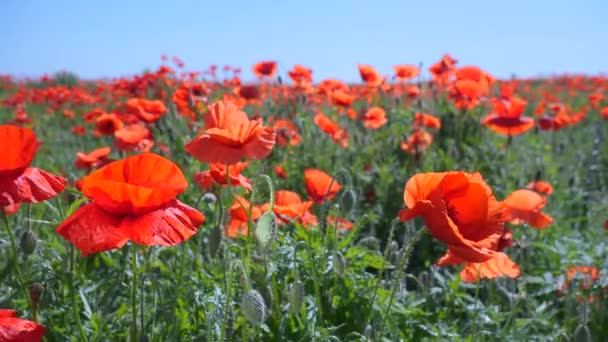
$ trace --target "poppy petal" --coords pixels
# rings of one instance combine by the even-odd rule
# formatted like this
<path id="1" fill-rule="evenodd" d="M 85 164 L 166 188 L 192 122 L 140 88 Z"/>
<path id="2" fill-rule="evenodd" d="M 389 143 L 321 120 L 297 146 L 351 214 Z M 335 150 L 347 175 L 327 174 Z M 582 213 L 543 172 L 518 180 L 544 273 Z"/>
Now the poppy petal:
<path id="1" fill-rule="evenodd" d="M 56 232 L 64 238 L 72 243 L 84 256 L 95 253 L 119 248 L 125 245 L 128 240 L 128 236 L 121 227 L 121 217 L 109 213 L 102 209 L 94 203 L 90 203 L 78 209 L 67 219 L 57 227 Z"/>
<path id="2" fill-rule="evenodd" d="M 173 246 L 185 241 L 195 234 L 199 226 L 203 223 L 205 219 L 204 215 L 192 208 L 176 200 L 166 206 L 151 212 L 137 216 L 126 216 L 121 223 L 121 229 L 126 232 L 131 240 L 139 244 L 150 246 L 154 245 L 167 246 Z"/>
<path id="3" fill-rule="evenodd" d="M 7 206 L 21 202 L 31 202 L 35 203 L 47 200 L 55 196 L 64 190 L 67 180 L 64 178 L 47 172 L 37 168 L 28 168 L 20 175 L 16 177 L 0 177 L 0 202 L 0 206 Z"/>

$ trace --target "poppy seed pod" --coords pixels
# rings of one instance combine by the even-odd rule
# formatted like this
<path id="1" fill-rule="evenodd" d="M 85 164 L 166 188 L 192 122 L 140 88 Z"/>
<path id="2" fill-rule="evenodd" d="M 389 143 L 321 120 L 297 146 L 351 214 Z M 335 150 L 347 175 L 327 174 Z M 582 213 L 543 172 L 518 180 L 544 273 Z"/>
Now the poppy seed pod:
<path id="1" fill-rule="evenodd" d="M 257 291 L 252 289 L 243 295 L 241 302 L 241 309 L 243 313 L 249 322 L 253 325 L 260 325 L 266 320 L 267 316 L 267 308 L 263 298 L 261 294 Z"/>
<path id="2" fill-rule="evenodd" d="M 291 312 L 295 314 L 299 312 L 303 303 L 304 298 L 305 294 L 305 287 L 301 281 L 297 280 L 289 285 L 287 290 L 287 294 Z"/>
<path id="3" fill-rule="evenodd" d="M 28 229 L 28 230 L 24 231 L 22 235 L 21 234 L 20 245 L 21 249 L 23 253 L 27 256 L 31 254 L 35 251 L 38 244 L 38 239 L 35 233 L 32 231 Z"/>

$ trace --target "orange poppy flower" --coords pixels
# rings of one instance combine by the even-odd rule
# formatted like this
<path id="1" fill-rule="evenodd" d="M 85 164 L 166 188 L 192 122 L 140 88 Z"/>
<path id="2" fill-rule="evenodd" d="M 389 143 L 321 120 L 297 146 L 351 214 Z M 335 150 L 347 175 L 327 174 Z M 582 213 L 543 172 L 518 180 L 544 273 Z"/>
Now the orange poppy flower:
<path id="1" fill-rule="evenodd" d="M 404 151 L 412 155 L 418 155 L 424 152 L 429 148 L 432 143 L 433 139 L 432 135 L 423 129 L 415 128 L 411 133 L 407 140 L 401 143 L 400 148 Z"/>
<path id="2" fill-rule="evenodd" d="M 265 127 L 260 119 L 250 120 L 244 112 L 240 111 L 238 107 L 229 101 L 220 101 L 211 105 L 209 109 L 204 115 L 206 131 L 201 135 L 190 142 L 185 146 L 186 151 L 200 161 L 210 163 L 234 164 L 243 158 L 256 159 L 264 159 L 270 154 L 275 143 L 276 137 L 274 129 Z"/>
<path id="3" fill-rule="evenodd" d="M 235 200 L 229 209 L 228 212 L 231 218 L 228 224 L 225 235 L 233 238 L 239 235 L 246 235 L 248 226 L 248 211 L 251 210 L 251 218 L 254 222 L 262 216 L 263 212 L 262 206 L 255 205 L 251 206 L 249 201 L 239 195 L 235 195 Z"/>
<path id="4" fill-rule="evenodd" d="M 371 107 L 366 113 L 363 117 L 364 125 L 365 127 L 373 129 L 377 129 L 383 126 L 387 123 L 386 113 L 384 109 L 379 107 Z"/>
<path id="5" fill-rule="evenodd" d="M 393 68 L 395 73 L 395 77 L 401 81 L 406 81 L 414 78 L 418 76 L 420 72 L 420 70 L 417 66 L 413 65 L 395 65 Z"/>
<path id="6" fill-rule="evenodd" d="M 537 229 L 542 229 L 553 223 L 553 218 L 552 218 L 541 211 L 546 203 L 546 198 L 531 190 L 524 189 L 520 190 L 517 190 L 510 194 L 503 202 L 505 209 L 505 219 L 513 224 L 519 225 L 524 222 Z"/>
<path id="7" fill-rule="evenodd" d="M 142 98 L 133 98 L 126 101 L 127 113 L 136 115 L 142 120 L 146 122 L 151 123 L 157 121 L 167 110 L 167 109 L 163 102 L 159 100 L 149 100 Z"/>
<path id="8" fill-rule="evenodd" d="M 103 114 L 96 119 L 96 127 L 92 134 L 98 136 L 107 135 L 111 135 L 115 132 L 121 129 L 125 124 L 114 114 Z"/>
<path id="9" fill-rule="evenodd" d="M 209 164 L 209 170 L 199 172 L 194 175 L 194 179 L 195 183 L 205 190 L 209 189 L 214 185 L 227 185 L 227 176 L 226 174 L 227 168 L 225 164 L 217 163 Z M 251 192 L 252 186 L 249 179 L 240 173 L 248 166 L 250 162 L 239 162 L 230 166 L 228 172 L 229 172 L 230 184 L 232 186 L 242 186 Z"/>
<path id="10" fill-rule="evenodd" d="M 274 61 L 264 61 L 255 64 L 252 69 L 255 75 L 260 78 L 266 77 L 271 78 L 276 74 L 277 68 L 277 63 Z"/>
<path id="11" fill-rule="evenodd" d="M 282 178 L 283 179 L 287 179 L 287 175 L 283 167 L 276 165 L 275 167 L 274 165 L 274 170 L 278 177 Z"/>
<path id="12" fill-rule="evenodd" d="M 494 112 L 482 119 L 482 123 L 498 134 L 511 136 L 521 134 L 529 130 L 534 126 L 535 122 L 532 118 L 522 117 L 527 101 L 516 97 L 512 97 L 507 101 L 494 99 L 493 102 Z"/>
<path id="13" fill-rule="evenodd" d="M 45 333 L 46 329 L 45 327 L 35 322 L 23 319 L 17 318 L 15 310 L 0 309 L 0 341 L 11 342 L 37 342 L 41 341 Z"/>
<path id="14" fill-rule="evenodd" d="M 145 153 L 110 163 L 80 180 L 78 186 L 86 197 L 93 201 L 77 209 L 73 214 L 57 227 L 56 232 L 71 243 L 85 255 L 120 248 L 128 241 L 149 246 L 153 245 L 170 246 L 183 242 L 195 234 L 199 225 L 205 221 L 204 215 L 177 200 L 176 196 L 187 188 L 187 181 L 177 165 L 158 155 Z"/>
<path id="15" fill-rule="evenodd" d="M 485 182 L 479 173 L 451 172 L 443 173 L 427 173 L 414 175 L 406 184 L 404 194 L 404 201 L 407 208 L 399 212 L 400 221 L 406 221 L 418 216 L 423 216 L 426 228 L 431 232 L 432 236 L 448 245 L 448 254 L 441 260 L 441 264 L 447 264 L 451 256 L 467 262 L 484 262 L 495 257 L 496 251 L 504 231 L 504 225 L 501 203 L 496 200 L 490 188 Z"/>
<path id="16" fill-rule="evenodd" d="M 30 167 L 39 144 L 34 133 L 31 129 L 8 125 L 0 125 L 0 150 L 4 151 L 0 157 L 0 208 L 23 202 L 41 202 L 53 197 L 64 190 L 67 180 L 63 178 L 34 167 Z"/>
<path id="17" fill-rule="evenodd" d="M 86 113 L 83 117 L 85 122 L 92 122 L 96 120 L 98 118 L 102 116 L 107 115 L 107 113 L 101 109 L 97 108 L 91 111 Z"/>
<path id="18" fill-rule="evenodd" d="M 120 150 L 130 150 L 138 148 L 141 143 L 151 137 L 150 131 L 147 127 L 142 124 L 133 124 L 124 127 L 121 129 L 114 132 L 115 140 L 114 142 L 116 147 Z"/>
<path id="19" fill-rule="evenodd" d="M 448 83 L 451 75 L 452 75 L 454 68 L 458 61 L 452 58 L 449 54 L 445 54 L 440 61 L 433 64 L 429 67 L 429 71 L 431 74 L 434 82 L 439 85 L 444 85 Z"/>
<path id="20" fill-rule="evenodd" d="M 339 192 L 342 187 L 337 180 L 333 178 L 321 170 L 317 169 L 306 169 L 304 172 L 306 186 L 306 190 L 309 198 L 310 198 L 316 203 L 321 203 L 327 200 L 331 200 Z"/>
<path id="21" fill-rule="evenodd" d="M 342 128 L 335 122 L 319 111 L 314 118 L 314 122 L 322 131 L 328 135 L 340 146 L 344 148 L 348 147 L 348 135 L 346 131 Z"/>
<path id="22" fill-rule="evenodd" d="M 441 122 L 440 118 L 434 116 L 426 113 L 420 112 L 416 112 L 414 118 L 415 121 L 417 125 L 424 126 L 428 128 L 439 129 L 441 128 Z"/>
<path id="23" fill-rule="evenodd" d="M 370 65 L 359 64 L 358 67 L 360 74 L 361 78 L 368 86 L 373 87 L 377 87 L 381 85 L 384 81 L 383 77 Z"/>
<path id="24" fill-rule="evenodd" d="M 108 161 L 108 157 L 112 151 L 112 149 L 106 146 L 94 150 L 88 153 L 79 152 L 75 153 L 77 158 L 73 165 L 78 169 L 85 169 L 89 170 L 103 165 Z"/>
<path id="25" fill-rule="evenodd" d="M 85 127 L 81 125 L 77 125 L 77 126 L 72 127 L 70 131 L 74 134 L 74 135 L 79 136 L 85 135 L 86 131 L 86 129 Z"/>
<path id="26" fill-rule="evenodd" d="M 300 144 L 301 139 L 296 126 L 292 121 L 285 119 L 278 119 L 273 124 L 276 134 L 276 140 L 279 146 L 283 147 L 289 144 L 293 146 Z"/>
<path id="27" fill-rule="evenodd" d="M 305 226 L 316 225 L 317 223 L 317 218 L 309 210 L 313 203 L 312 201 L 307 201 L 303 202 L 298 194 L 294 192 L 285 190 L 280 190 L 275 193 L 275 202 L 273 210 L 277 217 L 277 222 L 280 224 L 288 224 L 295 221 Z M 270 205 L 266 204 L 263 207 L 263 211 L 267 211 Z"/>
<path id="28" fill-rule="evenodd" d="M 552 185 L 549 183 L 545 181 L 540 180 L 536 180 L 531 182 L 527 185 L 527 188 L 532 190 L 542 195 L 548 196 L 549 195 L 553 194 L 554 189 Z"/>

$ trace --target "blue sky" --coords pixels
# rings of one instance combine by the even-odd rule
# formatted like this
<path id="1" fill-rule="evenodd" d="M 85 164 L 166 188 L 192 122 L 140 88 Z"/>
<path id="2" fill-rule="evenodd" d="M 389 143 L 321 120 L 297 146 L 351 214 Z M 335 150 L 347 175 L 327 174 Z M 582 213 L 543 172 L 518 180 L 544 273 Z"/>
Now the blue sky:
<path id="1" fill-rule="evenodd" d="M 211 64 L 240 66 L 245 70 L 247 79 L 252 63 L 267 59 L 278 61 L 283 74 L 296 62 L 311 67 L 316 80 L 333 77 L 348 81 L 358 80 L 357 63 L 373 64 L 382 74 L 391 74 L 393 64 L 422 64 L 426 67 L 447 52 L 459 60 L 461 65 L 474 64 L 499 77 L 508 77 L 513 73 L 524 76 L 570 72 L 591 73 L 608 72 L 608 0 L 560 1 L 531 0 L 485 1 L 401 1 L 317 0 L 295 1 L 284 0 L 146 1 L 67 1 L 1 0 L 0 5 L 0 73 L 31 76 L 67 69 L 87 78 L 129 75 L 160 65 L 160 54 L 176 55 L 185 61 L 187 70 L 202 70 Z"/>

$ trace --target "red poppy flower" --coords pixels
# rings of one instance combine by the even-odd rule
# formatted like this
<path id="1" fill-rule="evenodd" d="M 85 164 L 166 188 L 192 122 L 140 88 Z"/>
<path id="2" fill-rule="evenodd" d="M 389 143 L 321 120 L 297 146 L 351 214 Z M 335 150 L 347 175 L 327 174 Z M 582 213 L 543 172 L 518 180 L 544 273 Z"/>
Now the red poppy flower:
<path id="1" fill-rule="evenodd" d="M 0 309 L 0 341 L 5 342 L 34 342 L 41 341 L 45 333 L 46 329 L 45 327 L 35 322 L 23 319 L 17 318 L 15 310 L 10 310 Z"/>
<path id="2" fill-rule="evenodd" d="M 209 169 L 195 174 L 194 179 L 195 183 L 205 190 L 209 189 L 214 185 L 227 185 L 227 176 L 226 174 L 227 168 L 225 164 L 217 163 L 209 164 Z M 242 186 L 251 192 L 252 186 L 249 179 L 240 173 L 248 166 L 250 162 L 239 162 L 230 166 L 228 172 L 229 172 L 230 184 L 232 186 Z"/>
<path id="3" fill-rule="evenodd" d="M 348 146 L 348 135 L 346 131 L 342 128 L 335 122 L 323 114 L 324 113 L 318 112 L 314 118 L 314 122 L 321 130 L 327 134 L 340 146 L 344 148 Z"/>
<path id="4" fill-rule="evenodd" d="M 77 152 L 77 158 L 75 162 L 75 167 L 79 169 L 87 169 L 96 168 L 105 164 L 108 160 L 107 158 L 111 152 L 111 147 L 102 147 L 92 151 L 88 153 Z"/>
<path id="5" fill-rule="evenodd" d="M 206 130 L 203 134 L 189 142 L 185 147 L 186 151 L 202 162 L 215 163 L 234 164 L 243 158 L 256 159 L 263 159 L 267 157 L 275 144 L 276 136 L 273 128 L 263 127 L 261 119 L 250 120 L 244 112 L 240 111 L 238 107 L 229 101 L 221 101 L 212 104 L 204 116 Z"/>
<path id="6" fill-rule="evenodd" d="M 493 102 L 494 112 L 482 119 L 482 123 L 498 134 L 511 136 L 521 134 L 527 131 L 533 127 L 535 123 L 532 118 L 522 117 L 527 102 L 525 100 L 515 97 L 511 97 L 508 101 L 500 99 L 494 99 Z"/>
<path id="7" fill-rule="evenodd" d="M 536 180 L 531 182 L 527 185 L 527 188 L 532 190 L 542 195 L 546 195 L 547 196 L 553 194 L 553 190 L 554 192 L 553 186 L 549 183 L 545 181 L 540 180 Z"/>
<path id="8" fill-rule="evenodd" d="M 42 202 L 55 196 L 60 192 L 64 190 L 67 180 L 63 178 L 34 167 L 29 167 L 35 156 L 39 143 L 36 139 L 34 132 L 28 128 L 23 128 L 10 125 L 0 125 L 0 150 L 4 151 L 0 158 L 0 207 L 4 207 L 21 202 Z"/>
<path id="9" fill-rule="evenodd" d="M 5 214 L 7 215 L 11 215 L 15 213 L 20 209 L 21 203 L 14 203 L 14 204 L 2 207 Z"/>
<path id="10" fill-rule="evenodd" d="M 272 77 L 276 74 L 277 68 L 277 63 L 273 61 L 264 61 L 255 64 L 252 69 L 255 75 L 260 78 L 265 77 L 271 78 Z"/>
<path id="11" fill-rule="evenodd" d="M 400 210 L 399 217 L 401 221 L 406 221 L 418 216 L 423 216 L 426 227 L 434 237 L 448 245 L 448 254 L 440 261 L 439 265 L 447 264 L 451 256 L 467 262 L 483 262 L 494 258 L 502 235 L 504 230 L 504 226 L 501 203 L 496 200 L 490 188 L 485 182 L 479 173 L 451 172 L 444 173 L 427 173 L 415 175 L 407 182 L 404 193 L 404 201 L 408 209 Z"/>
<path id="12" fill-rule="evenodd" d="M 569 125 L 570 121 L 569 117 L 565 113 L 560 113 L 553 116 L 545 116 L 538 118 L 539 128 L 544 131 L 557 131 Z"/>
<path id="13" fill-rule="evenodd" d="M 133 124 L 124 127 L 114 133 L 115 140 L 114 143 L 117 149 L 126 151 L 135 149 L 139 147 L 144 140 L 150 140 L 151 135 L 150 131 L 147 127 L 142 124 Z"/>
<path id="14" fill-rule="evenodd" d="M 331 200 L 339 192 L 342 187 L 336 180 L 321 170 L 317 169 L 306 169 L 304 172 L 305 177 L 306 189 L 309 198 L 310 198 L 316 203 L 321 203 L 327 200 Z"/>
<path id="15" fill-rule="evenodd" d="M 83 194 L 93 201 L 77 210 L 56 229 L 57 233 L 73 244 L 85 255 L 120 248 L 129 240 L 139 244 L 148 245 L 172 246 L 183 242 L 196 233 L 198 227 L 205 219 L 204 215 L 174 198 L 186 189 L 187 181 L 179 168 L 172 162 L 158 155 L 147 153 L 126 158 L 106 165 L 80 180 L 78 184 Z"/>
<path id="16" fill-rule="evenodd" d="M 608 107 L 604 107 L 601 111 L 600 113 L 603 118 L 608 120 Z"/>
<path id="17" fill-rule="evenodd" d="M 254 222 L 262 216 L 263 212 L 262 206 L 256 205 L 251 206 L 249 201 L 239 195 L 235 195 L 235 201 L 229 209 L 228 212 L 231 218 L 228 224 L 227 230 L 225 235 L 229 237 L 235 237 L 240 234 L 245 235 L 247 234 L 248 222 L 248 211 L 251 210 L 251 220 Z"/>
<path id="18" fill-rule="evenodd" d="M 294 123 L 292 121 L 285 119 L 279 119 L 274 122 L 273 126 L 276 132 L 276 136 L 277 142 L 281 147 L 288 145 L 288 144 L 294 146 L 299 144 L 301 140 L 298 130 Z"/>
<path id="19" fill-rule="evenodd" d="M 304 66 L 300 65 L 294 65 L 292 71 L 288 71 L 288 75 L 291 79 L 296 85 L 300 85 L 303 83 L 311 83 L 312 81 L 312 70 Z"/>
<path id="20" fill-rule="evenodd" d="M 296 221 L 305 226 L 316 225 L 317 223 L 317 218 L 309 210 L 313 203 L 312 201 L 305 201 L 303 202 L 298 194 L 294 192 L 285 190 L 280 190 L 275 193 L 275 203 L 272 211 L 276 214 L 278 224 L 287 224 Z M 270 205 L 266 204 L 263 207 L 263 211 L 267 211 Z"/>
<path id="21" fill-rule="evenodd" d="M 274 170 L 277 175 L 278 176 L 283 179 L 286 179 L 287 177 L 287 175 L 285 171 L 282 166 L 276 165 L 274 168 Z"/>
<path id="22" fill-rule="evenodd" d="M 533 191 L 525 189 L 517 190 L 510 194 L 503 202 L 505 209 L 505 219 L 513 224 L 521 224 L 524 222 L 537 229 L 543 229 L 552 223 L 554 219 L 541 211 L 547 202 L 546 198 Z"/>
<path id="23" fill-rule="evenodd" d="M 468 263 L 460 273 L 461 279 L 465 282 L 477 282 L 479 278 L 492 279 L 497 277 L 506 276 L 511 278 L 515 278 L 519 276 L 521 272 L 516 263 L 512 261 L 506 253 L 502 252 L 497 252 L 493 258 L 481 263 Z"/>
<path id="24" fill-rule="evenodd" d="M 338 89 L 340 90 L 336 90 L 331 93 L 331 100 L 334 105 L 342 107 L 349 107 L 356 99 L 356 97 L 348 92 L 349 91 Z"/>
<path id="25" fill-rule="evenodd" d="M 416 112 L 414 118 L 416 124 L 420 126 L 424 126 L 428 128 L 439 129 L 441 128 L 441 122 L 440 118 L 434 116 L 426 113 L 420 112 Z"/>
<path id="26" fill-rule="evenodd" d="M 365 127 L 373 129 L 377 129 L 385 125 L 387 122 L 386 114 L 385 110 L 379 107 L 372 107 L 367 111 L 363 117 L 364 125 Z"/>
<path id="27" fill-rule="evenodd" d="M 358 67 L 360 74 L 361 78 L 368 86 L 373 87 L 377 87 L 381 85 L 384 81 L 383 77 L 370 65 L 359 64 Z"/>
<path id="28" fill-rule="evenodd" d="M 395 65 L 393 68 L 395 72 L 395 77 L 399 79 L 401 81 L 406 81 L 410 79 L 412 79 L 418 76 L 420 72 L 420 70 L 417 66 L 413 65 Z"/>
<path id="29" fill-rule="evenodd" d="M 149 123 L 157 121 L 167 110 L 167 109 L 163 102 L 159 100 L 149 100 L 142 98 L 133 98 L 126 101 L 127 113 L 136 115 L 142 120 Z"/>
<path id="30" fill-rule="evenodd" d="M 407 140 L 402 142 L 400 148 L 404 151 L 412 155 L 419 155 L 427 150 L 431 145 L 433 140 L 433 136 L 429 133 L 423 129 L 415 128 L 411 133 Z"/>
<path id="31" fill-rule="evenodd" d="M 118 130 L 120 130 L 124 125 L 122 121 L 114 114 L 103 114 L 97 118 L 96 123 L 96 127 L 93 134 L 97 136 L 107 135 L 111 135 Z"/>

